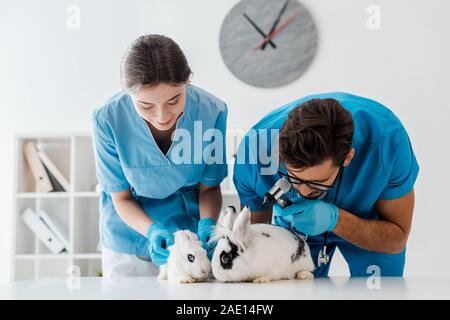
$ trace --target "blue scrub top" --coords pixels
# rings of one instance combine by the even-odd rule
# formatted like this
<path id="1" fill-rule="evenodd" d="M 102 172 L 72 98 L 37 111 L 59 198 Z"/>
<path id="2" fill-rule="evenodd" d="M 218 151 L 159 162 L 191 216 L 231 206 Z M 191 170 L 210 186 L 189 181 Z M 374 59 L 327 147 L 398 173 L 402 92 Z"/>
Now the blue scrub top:
<path id="1" fill-rule="evenodd" d="M 256 148 L 250 148 L 250 140 L 256 140 L 262 145 L 258 148 L 268 148 L 266 154 L 270 155 L 276 139 L 267 139 L 268 143 L 264 144 L 264 140 L 260 136 L 261 129 L 281 129 L 292 109 L 311 99 L 318 98 L 322 99 L 331 98 L 336 100 L 352 114 L 355 129 L 352 144 L 356 152 L 350 164 L 344 169 L 339 194 L 335 205 L 360 217 L 368 219 L 378 219 L 374 205 L 378 199 L 390 200 L 404 196 L 412 190 L 418 174 L 419 168 L 407 133 L 401 122 L 394 113 L 384 106 L 373 100 L 345 93 L 336 92 L 312 95 L 299 99 L 274 110 L 261 119 L 246 135 L 239 147 L 238 154 L 246 154 L 255 157 Z M 252 211 L 260 211 L 263 196 L 274 184 L 280 177 L 276 174 L 267 175 L 261 174 L 261 168 L 270 166 L 259 162 L 251 164 L 235 162 L 233 179 L 242 204 L 250 206 Z M 323 200 L 332 203 L 336 189 L 336 183 Z M 287 198 L 296 198 L 300 195 L 292 187 Z M 280 168 L 285 170 L 283 164 Z"/>
<path id="2" fill-rule="evenodd" d="M 129 95 L 124 92 L 120 92 L 111 98 L 100 108 L 94 111 L 92 119 L 92 129 L 96 167 L 96 174 L 102 190 L 100 200 L 100 236 L 102 245 L 114 251 L 145 257 L 149 257 L 148 242 L 146 238 L 123 222 L 114 208 L 110 193 L 130 189 L 133 197 L 153 220 L 162 224 L 172 232 L 182 228 L 197 232 L 197 224 L 199 219 L 198 190 L 199 183 L 211 186 L 219 185 L 227 175 L 227 169 L 225 151 L 225 138 L 227 107 L 225 103 L 207 92 L 192 85 L 188 85 L 186 91 L 186 101 L 184 111 L 177 121 L 174 139 L 167 154 L 163 154 L 156 143 L 147 124 L 136 111 Z"/>

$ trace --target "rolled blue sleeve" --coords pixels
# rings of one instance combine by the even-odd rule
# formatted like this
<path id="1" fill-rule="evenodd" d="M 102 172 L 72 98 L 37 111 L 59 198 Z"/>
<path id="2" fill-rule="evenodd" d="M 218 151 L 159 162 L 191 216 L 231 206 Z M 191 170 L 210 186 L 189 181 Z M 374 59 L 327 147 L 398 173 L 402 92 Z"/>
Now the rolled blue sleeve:
<path id="1" fill-rule="evenodd" d="M 210 186 L 214 186 L 218 185 L 227 177 L 228 173 L 227 161 L 226 156 L 226 136 L 227 114 L 227 108 L 226 104 L 224 104 L 219 114 L 215 125 L 215 129 L 218 129 L 220 133 L 220 137 L 215 137 L 221 140 L 217 144 L 218 148 L 214 151 L 222 153 L 214 158 L 218 160 L 218 161 L 206 164 L 204 172 L 200 182 L 205 185 Z"/>
<path id="2" fill-rule="evenodd" d="M 406 131 L 399 121 L 395 121 L 390 123 L 386 129 L 384 134 L 381 151 L 381 155 L 384 171 L 388 178 L 387 185 L 380 195 L 380 199 L 386 200 L 390 200 L 402 197 L 411 191 L 413 188 L 419 172 L 419 166 L 413 151 L 410 140 Z"/>
<path id="3" fill-rule="evenodd" d="M 97 112 L 94 112 L 92 119 L 92 133 L 94 148 L 96 171 L 96 175 L 103 191 L 110 193 L 111 192 L 119 192 L 129 188 L 129 184 L 124 174 L 118 153 L 117 153 L 112 135 L 107 133 L 107 127 L 105 122 L 102 123 L 101 120 L 97 119 Z"/>
<path id="4" fill-rule="evenodd" d="M 256 212 L 261 210 L 263 200 L 256 191 L 256 175 L 258 169 L 256 165 L 250 164 L 241 164 L 235 163 L 234 168 L 233 181 L 239 197 L 241 205 L 249 207 L 251 211 Z"/>

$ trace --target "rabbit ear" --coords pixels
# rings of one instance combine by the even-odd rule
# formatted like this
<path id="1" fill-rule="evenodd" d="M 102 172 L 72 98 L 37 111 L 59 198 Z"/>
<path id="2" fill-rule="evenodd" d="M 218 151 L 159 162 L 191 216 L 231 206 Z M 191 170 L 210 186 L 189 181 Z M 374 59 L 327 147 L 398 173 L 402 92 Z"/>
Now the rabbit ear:
<path id="1" fill-rule="evenodd" d="M 228 206 L 224 211 L 223 216 L 221 220 L 221 224 L 227 229 L 231 231 L 233 228 L 234 223 L 236 219 L 237 215 L 235 208 L 232 206 Z"/>
<path id="2" fill-rule="evenodd" d="M 242 236 L 245 232 L 245 231 L 250 224 L 250 211 L 248 207 L 244 207 L 244 208 L 238 216 L 234 224 L 232 229 L 233 233 L 237 233 L 237 234 Z"/>
<path id="3" fill-rule="evenodd" d="M 185 243 L 189 242 L 193 239 L 195 239 L 196 241 L 197 236 L 188 230 L 180 230 L 176 232 L 175 231 L 174 238 L 175 242 L 178 243 Z"/>

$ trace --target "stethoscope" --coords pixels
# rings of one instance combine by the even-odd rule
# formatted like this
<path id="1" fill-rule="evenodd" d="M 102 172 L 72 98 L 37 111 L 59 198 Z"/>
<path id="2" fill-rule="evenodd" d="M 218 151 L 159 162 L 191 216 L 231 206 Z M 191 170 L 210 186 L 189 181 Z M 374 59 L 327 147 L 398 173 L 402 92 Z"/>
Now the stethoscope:
<path id="1" fill-rule="evenodd" d="M 329 233 L 328 231 L 324 233 L 324 237 L 322 249 L 319 252 L 317 260 L 317 266 L 319 267 L 323 265 L 327 265 L 329 262 L 330 258 L 328 254 L 327 253 L 327 244 Z M 339 175 L 337 183 L 336 190 L 332 203 L 336 205 L 337 200 L 339 193 L 341 185 L 344 168 L 343 166 L 342 169 Z M 291 230 L 293 231 L 297 234 L 298 234 L 298 230 L 292 227 L 295 230 Z M 302 236 L 305 240 L 307 239 L 307 235 L 302 235 Z"/>

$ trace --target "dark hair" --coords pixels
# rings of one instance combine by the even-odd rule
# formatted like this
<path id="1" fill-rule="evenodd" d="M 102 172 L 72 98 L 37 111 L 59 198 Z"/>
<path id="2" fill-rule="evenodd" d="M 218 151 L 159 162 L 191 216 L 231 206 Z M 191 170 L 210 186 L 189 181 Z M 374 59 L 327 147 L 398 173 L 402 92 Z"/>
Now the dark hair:
<path id="1" fill-rule="evenodd" d="M 339 102 L 333 99 L 312 99 L 291 110 L 281 130 L 279 137 L 279 150 L 280 158 L 287 164 L 297 169 L 313 167 L 320 164 L 326 159 L 331 158 L 336 166 L 340 166 L 351 149 L 354 129 L 354 125 L 351 113 L 339 104 Z"/>
<path id="2" fill-rule="evenodd" d="M 191 75 L 191 71 L 186 58 L 179 46 L 171 39 L 162 35 L 143 35 L 132 42 L 127 49 L 122 59 L 121 68 L 121 78 L 122 86 L 125 90 L 134 92 L 144 85 L 155 86 L 161 83 L 176 84 L 182 83 L 187 81 Z"/>

